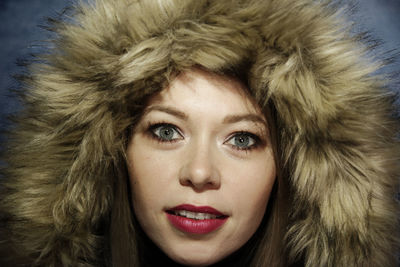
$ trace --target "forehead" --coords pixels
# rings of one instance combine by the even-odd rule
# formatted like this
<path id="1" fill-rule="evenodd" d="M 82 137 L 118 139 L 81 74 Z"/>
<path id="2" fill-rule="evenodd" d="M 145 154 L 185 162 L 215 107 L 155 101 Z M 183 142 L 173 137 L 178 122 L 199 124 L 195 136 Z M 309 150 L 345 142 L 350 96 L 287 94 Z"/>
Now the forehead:
<path id="1" fill-rule="evenodd" d="M 149 102 L 149 106 L 156 105 L 166 105 L 194 112 L 201 112 L 212 111 L 222 115 L 226 113 L 255 113 L 261 115 L 261 111 L 257 104 L 251 98 L 248 94 L 246 86 L 238 80 L 234 78 L 205 71 L 205 70 L 195 68 L 182 73 L 172 80 L 171 83 L 158 94 L 152 97 Z"/>

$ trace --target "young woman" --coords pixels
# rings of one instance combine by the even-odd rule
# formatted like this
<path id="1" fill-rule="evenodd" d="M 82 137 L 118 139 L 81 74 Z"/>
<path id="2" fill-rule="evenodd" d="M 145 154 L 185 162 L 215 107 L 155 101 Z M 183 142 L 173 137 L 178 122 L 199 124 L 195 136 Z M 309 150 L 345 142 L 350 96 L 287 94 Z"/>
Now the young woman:
<path id="1" fill-rule="evenodd" d="M 3 219 L 2 266 L 170 266 L 174 265 L 211 266 L 395 266 L 398 243 L 398 205 L 396 201 L 399 172 L 398 120 L 395 115 L 394 96 L 387 88 L 388 80 L 375 74 L 380 64 L 367 59 L 366 50 L 359 37 L 354 37 L 332 3 L 307 0 L 226 0 L 222 1 L 188 0 L 100 0 L 77 6 L 65 20 L 56 22 L 52 26 L 57 35 L 46 55 L 42 55 L 29 68 L 29 74 L 24 77 L 23 99 L 24 107 L 17 116 L 4 148 L 1 195 L 1 210 Z"/>

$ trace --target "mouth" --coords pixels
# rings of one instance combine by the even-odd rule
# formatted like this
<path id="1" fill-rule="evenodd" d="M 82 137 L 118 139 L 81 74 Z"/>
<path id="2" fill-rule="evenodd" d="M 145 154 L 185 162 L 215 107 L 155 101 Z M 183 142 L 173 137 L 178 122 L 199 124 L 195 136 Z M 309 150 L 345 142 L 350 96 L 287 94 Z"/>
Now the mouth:
<path id="1" fill-rule="evenodd" d="M 194 234 L 206 234 L 214 231 L 221 227 L 225 223 L 229 217 L 226 215 L 211 207 L 207 206 L 203 206 L 199 207 L 191 205 L 184 204 L 165 211 L 168 219 L 171 224 L 177 229 L 183 232 Z"/>
<path id="2" fill-rule="evenodd" d="M 191 219 L 198 220 L 218 219 L 222 219 L 223 218 L 227 216 L 221 215 L 220 216 L 216 215 L 207 213 L 195 212 L 193 212 L 185 210 L 176 210 L 174 211 L 167 211 L 167 213 Z"/>

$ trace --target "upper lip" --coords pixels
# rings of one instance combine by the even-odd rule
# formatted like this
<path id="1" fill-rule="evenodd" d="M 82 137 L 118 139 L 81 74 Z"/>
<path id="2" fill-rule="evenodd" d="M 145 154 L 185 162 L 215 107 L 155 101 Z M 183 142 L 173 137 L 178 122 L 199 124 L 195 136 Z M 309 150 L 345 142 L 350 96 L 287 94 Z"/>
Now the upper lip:
<path id="1" fill-rule="evenodd" d="M 169 209 L 167 209 L 167 211 L 171 211 L 184 210 L 192 212 L 202 213 L 206 213 L 211 214 L 218 216 L 226 216 L 226 215 L 214 208 L 209 206 L 196 206 L 189 204 L 182 204 Z"/>

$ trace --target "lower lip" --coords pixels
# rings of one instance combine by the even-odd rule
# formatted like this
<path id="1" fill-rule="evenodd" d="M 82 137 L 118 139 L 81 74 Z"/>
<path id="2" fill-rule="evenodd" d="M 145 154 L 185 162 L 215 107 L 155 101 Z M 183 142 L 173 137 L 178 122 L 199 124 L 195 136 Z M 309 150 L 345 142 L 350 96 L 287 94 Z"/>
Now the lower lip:
<path id="1" fill-rule="evenodd" d="M 166 213 L 168 219 L 174 227 L 178 228 L 177 229 L 187 233 L 196 234 L 206 234 L 214 231 L 220 227 L 227 221 L 228 217 L 219 219 L 211 219 L 197 220 L 184 217 L 175 215 L 174 214 Z"/>

